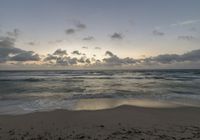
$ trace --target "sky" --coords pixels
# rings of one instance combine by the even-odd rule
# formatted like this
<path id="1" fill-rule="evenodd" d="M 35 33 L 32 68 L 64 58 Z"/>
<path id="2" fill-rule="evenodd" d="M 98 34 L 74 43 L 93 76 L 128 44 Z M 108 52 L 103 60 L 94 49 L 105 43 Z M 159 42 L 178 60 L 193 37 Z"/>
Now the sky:
<path id="1" fill-rule="evenodd" d="M 143 69 L 162 68 L 200 68 L 200 1 L 196 0 L 169 0 L 165 1 L 159 0 L 13 0 L 0 0 L 0 69 L 64 69 L 71 68 L 75 69 L 84 68 L 119 68 L 134 69 L 139 68 Z"/>

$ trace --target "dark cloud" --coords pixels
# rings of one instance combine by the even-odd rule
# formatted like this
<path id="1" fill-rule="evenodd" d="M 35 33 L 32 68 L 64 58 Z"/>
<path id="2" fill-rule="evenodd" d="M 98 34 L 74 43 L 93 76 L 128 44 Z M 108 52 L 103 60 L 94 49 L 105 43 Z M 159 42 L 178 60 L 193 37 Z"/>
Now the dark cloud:
<path id="1" fill-rule="evenodd" d="M 190 41 L 191 40 L 195 40 L 195 37 L 194 36 L 182 35 L 183 36 L 178 36 L 178 39 L 181 40 L 185 40 Z"/>
<path id="2" fill-rule="evenodd" d="M 106 51 L 105 54 L 106 56 L 110 56 L 111 57 L 116 56 L 110 51 Z"/>
<path id="3" fill-rule="evenodd" d="M 101 62 L 101 60 L 97 59 L 96 62 L 96 64 L 100 64 Z"/>
<path id="4" fill-rule="evenodd" d="M 13 31 L 9 32 L 7 32 L 7 35 L 11 37 L 14 37 L 15 38 L 19 36 L 20 32 L 20 30 L 18 29 L 14 29 Z"/>
<path id="5" fill-rule="evenodd" d="M 165 34 L 165 33 L 157 30 L 153 30 L 152 34 L 153 32 L 153 35 L 158 36 L 164 36 Z"/>
<path id="6" fill-rule="evenodd" d="M 72 54 L 77 55 L 81 55 L 81 53 L 77 50 L 76 50 L 72 52 Z"/>
<path id="7" fill-rule="evenodd" d="M 77 29 L 85 29 L 87 26 L 79 21 L 79 23 L 78 21 L 75 25 Z"/>
<path id="8" fill-rule="evenodd" d="M 182 61 L 200 61 L 200 50 L 195 50 L 191 51 L 180 56 Z"/>
<path id="9" fill-rule="evenodd" d="M 47 64 L 56 65 L 69 66 L 71 66 L 81 64 L 87 65 L 92 63 L 91 62 L 90 58 L 88 58 L 85 56 L 81 56 L 80 58 L 68 56 L 65 54 L 67 54 L 66 52 L 68 51 L 64 50 L 58 49 L 54 52 L 55 53 L 49 54 L 42 60 Z M 84 55 L 77 50 L 75 51 L 73 51 L 72 54 L 80 55 Z"/>
<path id="10" fill-rule="evenodd" d="M 67 34 L 73 34 L 84 29 L 86 29 L 87 26 L 79 21 L 76 21 L 74 25 L 76 27 L 66 29 L 65 32 Z"/>
<path id="11" fill-rule="evenodd" d="M 42 61 L 53 63 L 52 61 L 53 61 L 57 60 L 58 56 L 53 55 L 49 54 L 44 58 L 44 60 Z"/>
<path id="12" fill-rule="evenodd" d="M 18 48 L 15 48 L 14 46 L 15 40 L 11 38 L 7 37 L 2 37 L 4 38 L 0 38 L 0 62 L 5 62 L 11 57 L 8 55 L 12 54 L 16 54 L 24 52 L 24 51 Z"/>
<path id="13" fill-rule="evenodd" d="M 124 38 L 123 37 L 121 33 L 115 33 L 117 32 L 113 33 L 110 37 L 112 38 L 110 39 L 116 39 L 120 40 Z"/>
<path id="14" fill-rule="evenodd" d="M 39 61 L 40 59 L 39 55 L 34 53 L 35 52 L 29 51 L 25 51 L 27 52 L 23 52 L 18 54 L 14 56 L 9 59 L 11 61 Z"/>
<path id="15" fill-rule="evenodd" d="M 63 65 L 68 65 L 66 66 L 73 65 L 77 64 L 77 60 L 78 62 L 77 58 L 65 57 L 58 57 L 56 61 L 56 64 Z"/>
<path id="16" fill-rule="evenodd" d="M 52 54 L 55 55 L 62 56 L 67 55 L 67 51 L 66 50 L 58 49 Z"/>
<path id="17" fill-rule="evenodd" d="M 65 30 L 66 34 L 73 34 L 77 31 L 76 30 L 72 28 L 68 28 L 70 29 Z"/>
<path id="18" fill-rule="evenodd" d="M 200 61 L 200 50 L 194 50 L 192 51 L 181 55 L 173 54 L 169 54 L 159 55 L 155 57 L 146 58 L 145 61 L 146 62 L 150 63 L 152 62 L 156 62 L 166 64 L 168 64 L 176 62 L 182 62 L 189 61 L 191 62 Z"/>
<path id="19" fill-rule="evenodd" d="M 80 22 L 76 24 L 75 27 L 76 28 L 70 28 L 65 30 L 66 34 L 73 34 L 77 32 L 86 28 L 86 25 L 82 23 L 80 23 Z"/>
<path id="20" fill-rule="evenodd" d="M 166 54 L 160 55 L 153 57 L 151 57 L 143 59 L 135 59 L 127 57 L 128 58 L 120 58 L 116 55 L 114 54 L 110 51 L 106 51 L 105 55 L 110 57 L 106 58 L 104 58 L 103 61 L 105 64 L 110 65 L 123 65 L 128 64 L 126 65 L 139 64 L 158 64 L 170 64 L 178 62 L 200 62 L 200 50 L 194 50 L 181 55 L 175 54 Z"/>
<path id="21" fill-rule="evenodd" d="M 78 61 L 80 63 L 85 63 L 85 59 L 87 59 L 85 57 L 81 57 Z"/>
<path id="22" fill-rule="evenodd" d="M 38 43 L 32 41 L 27 43 L 27 44 L 31 46 L 34 46 L 38 44 Z"/>
<path id="23" fill-rule="evenodd" d="M 87 41 L 91 41 L 94 40 L 94 37 L 92 36 L 87 36 L 89 37 L 85 37 L 81 40 Z"/>
<path id="24" fill-rule="evenodd" d="M 12 61 L 39 61 L 40 59 L 39 55 L 34 53 L 35 52 L 30 51 L 26 51 L 15 47 L 15 39 L 8 37 L 4 37 L 0 38 L 0 62 L 3 63 L 1 62 Z"/>
<path id="25" fill-rule="evenodd" d="M 79 63 L 86 64 L 90 64 L 91 62 L 91 60 L 85 56 L 84 56 L 79 59 L 78 60 Z"/>
<path id="26" fill-rule="evenodd" d="M 85 65 L 90 65 L 92 63 L 90 58 L 87 58 L 86 55 L 85 55 L 77 50 L 73 51 L 72 54 L 79 55 L 84 55 L 80 57 L 80 56 L 75 57 L 67 56 L 67 51 L 65 50 L 57 49 L 56 51 L 51 54 L 48 54 L 43 60 L 46 64 L 57 65 L 68 66 L 72 66 L 80 64 Z M 78 57 L 80 58 L 77 58 Z"/>
<path id="27" fill-rule="evenodd" d="M 52 53 L 54 54 L 48 54 L 44 60 L 45 61 L 50 61 L 57 60 L 59 58 L 66 58 L 67 54 L 67 51 L 66 50 L 58 49 L 54 52 Z"/>
<path id="28" fill-rule="evenodd" d="M 191 62 L 195 62 L 200 61 L 200 50 L 194 50 L 181 55 L 175 54 L 166 54 L 160 55 L 153 57 L 151 57 L 143 59 L 135 59 L 127 57 L 128 58 L 120 58 L 116 55 L 109 51 L 106 51 L 105 55 L 110 57 L 106 58 L 104 58 L 103 61 L 106 64 L 115 65 L 132 64 L 142 64 L 153 63 L 170 64 L 177 62 L 187 62 L 185 61 Z"/>
<path id="29" fill-rule="evenodd" d="M 49 54 L 45 57 L 43 61 L 47 63 L 53 64 L 54 65 L 58 65 L 67 66 L 74 65 L 78 63 L 78 59 L 76 58 L 71 58 L 70 56 L 62 55 L 65 53 L 57 53 L 58 51 L 56 50 L 53 54 Z M 64 52 L 64 51 L 65 50 L 61 51 Z"/>
<path id="30" fill-rule="evenodd" d="M 146 58 L 145 61 L 146 62 L 151 63 L 152 62 L 167 63 L 171 63 L 177 61 L 179 59 L 179 55 L 173 54 L 162 54 L 164 55 L 159 55 L 155 57 Z"/>
<path id="31" fill-rule="evenodd" d="M 116 55 L 109 51 L 106 51 L 105 55 L 110 57 L 106 58 L 103 59 L 104 64 L 109 65 L 127 65 L 134 64 L 138 61 L 132 58 L 126 57 L 128 58 L 120 58 Z"/>
<path id="32" fill-rule="evenodd" d="M 68 62 L 69 65 L 73 65 L 77 64 L 78 60 L 77 58 L 72 58 L 68 57 L 67 61 L 68 59 Z"/>
<path id="33" fill-rule="evenodd" d="M 94 49 L 98 50 L 102 49 L 100 47 L 95 47 Z"/>
<path id="34" fill-rule="evenodd" d="M 83 45 L 82 49 L 88 49 L 88 47 L 84 46 Z"/>
<path id="35" fill-rule="evenodd" d="M 33 46 L 35 45 L 35 42 L 29 42 L 26 44 Z"/>
<path id="36" fill-rule="evenodd" d="M 90 62 L 92 61 L 88 58 L 84 61 L 88 64 L 92 63 Z"/>
<path id="37" fill-rule="evenodd" d="M 114 54 L 110 51 L 106 51 L 105 55 L 109 57 L 103 59 L 104 64 L 109 65 L 128 65 L 139 64 L 143 65 L 148 64 L 171 64 L 179 62 L 200 62 L 200 50 L 194 50 L 192 51 L 191 51 L 181 55 L 175 54 L 166 54 L 160 55 L 153 57 L 151 57 L 143 59 L 135 59 L 127 57 L 128 58 L 120 58 L 116 55 Z"/>

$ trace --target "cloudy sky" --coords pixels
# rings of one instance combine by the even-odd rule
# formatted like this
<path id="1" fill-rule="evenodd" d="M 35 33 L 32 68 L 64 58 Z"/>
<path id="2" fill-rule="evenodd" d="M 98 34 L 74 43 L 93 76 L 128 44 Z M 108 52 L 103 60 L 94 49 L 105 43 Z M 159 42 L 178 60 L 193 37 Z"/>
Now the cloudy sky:
<path id="1" fill-rule="evenodd" d="M 95 68 L 147 68 L 200 68 L 200 0 L 168 0 L 164 1 L 158 0 L 0 0 L 0 69 L 38 69 Z"/>

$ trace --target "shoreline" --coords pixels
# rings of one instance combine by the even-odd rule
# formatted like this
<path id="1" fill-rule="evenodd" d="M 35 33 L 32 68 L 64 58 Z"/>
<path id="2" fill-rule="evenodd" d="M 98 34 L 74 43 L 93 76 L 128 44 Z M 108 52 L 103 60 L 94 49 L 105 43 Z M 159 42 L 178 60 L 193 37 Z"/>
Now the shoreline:
<path id="1" fill-rule="evenodd" d="M 141 108 L 156 108 L 160 109 L 169 108 L 176 108 L 189 107 L 200 108 L 199 103 L 198 105 L 194 103 L 192 104 L 183 103 L 172 101 L 166 101 L 162 100 L 158 101 L 151 99 L 139 99 L 129 98 L 131 99 L 123 98 L 116 99 L 104 98 L 95 98 L 91 99 L 86 99 L 70 100 L 66 100 L 66 101 L 61 103 L 60 106 L 57 104 L 59 106 L 48 106 L 45 108 L 26 108 L 26 106 L 22 107 L 18 106 L 12 106 L 0 107 L 0 115 L 20 115 L 32 113 L 37 112 L 47 112 L 57 110 L 77 111 L 94 111 L 112 109 L 118 108 L 122 106 L 129 106 Z"/>
<path id="2" fill-rule="evenodd" d="M 147 108 L 124 105 L 111 109 L 98 110 L 88 111 L 70 111 L 61 109 L 52 111 L 38 112 L 20 115 L 0 115 L 0 139 L 4 140 L 5 139 L 42 139 L 58 140 L 73 139 L 94 139 L 98 140 L 113 139 L 140 139 L 185 139 L 183 138 L 192 139 L 200 139 L 200 108 L 196 107 L 189 107 L 167 108 Z"/>

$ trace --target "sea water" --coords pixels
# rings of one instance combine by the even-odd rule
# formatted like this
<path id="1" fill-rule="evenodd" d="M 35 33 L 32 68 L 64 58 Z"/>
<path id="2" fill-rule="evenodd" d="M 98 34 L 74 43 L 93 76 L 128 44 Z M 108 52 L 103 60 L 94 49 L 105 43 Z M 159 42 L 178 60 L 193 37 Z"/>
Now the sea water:
<path id="1" fill-rule="evenodd" d="M 37 111 L 60 109 L 77 110 L 89 110 L 110 108 L 125 104 L 128 105 L 136 105 L 148 107 L 162 107 L 170 105 L 187 106 L 193 106 L 200 107 L 200 70 L 54 70 L 44 70 L 42 71 L 0 71 L 0 114 L 14 114 L 27 113 Z"/>

